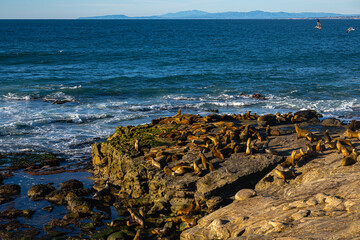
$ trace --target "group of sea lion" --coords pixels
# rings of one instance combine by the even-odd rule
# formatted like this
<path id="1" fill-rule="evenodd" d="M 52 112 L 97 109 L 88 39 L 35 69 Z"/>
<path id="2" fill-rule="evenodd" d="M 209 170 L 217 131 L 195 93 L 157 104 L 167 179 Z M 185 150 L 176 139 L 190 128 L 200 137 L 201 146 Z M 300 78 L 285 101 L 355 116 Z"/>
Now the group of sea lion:
<path id="1" fill-rule="evenodd" d="M 198 115 L 182 114 L 180 109 L 177 115 L 170 117 L 156 119 L 151 122 L 154 124 L 177 124 L 180 128 L 161 133 L 158 137 L 170 139 L 177 144 L 172 147 L 163 146 L 151 148 L 143 157 L 153 166 L 164 171 L 166 175 L 182 175 L 187 172 L 192 172 L 199 176 L 203 176 L 205 172 L 213 171 L 215 168 L 209 159 L 215 158 L 224 159 L 235 153 L 245 152 L 248 155 L 261 150 L 257 143 L 265 140 L 270 135 L 280 135 L 279 131 L 273 130 L 269 126 L 265 129 L 260 127 L 256 128 L 248 124 L 242 125 L 238 121 L 245 120 L 257 120 L 260 116 L 251 113 L 250 111 L 242 115 L 219 115 L 213 114 L 203 117 Z M 190 151 L 198 153 L 198 159 L 194 161 L 190 162 L 186 160 L 180 161 L 185 154 Z M 277 116 L 285 121 L 295 118 L 289 118 L 291 114 Z M 135 140 L 134 148 L 138 149 L 139 142 Z"/>
<path id="2" fill-rule="evenodd" d="M 281 163 L 283 170 L 275 169 L 275 173 L 282 179 L 286 182 L 287 180 L 295 177 L 296 175 L 294 169 L 295 166 L 300 166 L 307 161 L 321 153 L 325 150 L 337 150 L 337 153 L 343 154 L 343 158 L 341 158 L 340 166 L 347 166 L 355 164 L 357 162 L 358 154 L 355 148 L 352 143 L 349 139 L 355 138 L 360 140 L 360 131 L 356 131 L 355 120 L 354 120 L 347 126 L 346 130 L 342 136 L 332 139 L 329 134 L 328 130 L 325 131 L 323 135 L 315 134 L 310 131 L 301 128 L 296 124 L 294 125 L 297 134 L 297 138 L 304 138 L 308 141 L 310 141 L 306 143 L 306 153 L 301 148 L 298 154 L 296 150 L 292 151 L 291 155 L 287 157 L 283 163 Z M 314 145 L 310 144 L 313 142 L 317 143 Z"/>
<path id="3" fill-rule="evenodd" d="M 360 140 L 360 132 L 356 130 L 355 122 L 349 125 L 344 133 L 346 137 L 331 138 L 328 129 L 322 134 L 303 129 L 298 124 L 305 121 L 310 121 L 311 117 L 317 115 L 312 112 L 310 117 L 305 114 L 292 113 L 280 114 L 269 114 L 261 116 L 252 113 L 225 115 L 211 114 L 203 117 L 199 115 L 182 114 L 180 109 L 177 114 L 171 117 L 165 117 L 152 120 L 151 126 L 163 126 L 165 130 L 157 135 L 161 139 L 168 139 L 171 144 L 150 147 L 143 144 L 141 139 L 135 139 L 132 146 L 144 159 L 146 164 L 150 165 L 153 170 L 161 171 L 169 178 L 175 178 L 186 173 L 191 173 L 200 178 L 217 169 L 219 160 L 227 158 L 236 153 L 240 153 L 244 156 L 260 153 L 279 155 L 276 151 L 269 147 L 269 143 L 274 137 L 292 132 L 285 132 L 273 125 L 293 124 L 298 138 L 306 139 L 306 150 L 300 149 L 300 151 L 293 150 L 290 155 L 280 164 L 281 168 L 274 170 L 276 175 L 286 181 L 297 176 L 295 169 L 328 149 L 336 151 L 345 155 L 341 160 L 341 166 L 353 165 L 357 160 L 357 152 L 348 138 L 356 138 Z M 203 210 L 199 202 L 194 199 L 190 204 L 175 212 L 173 217 L 167 218 L 164 222 L 185 223 L 189 227 L 196 225 L 199 215 Z M 137 224 L 144 228 L 144 216 L 128 209 L 133 222 L 128 224 Z M 154 228 L 152 233 L 163 237 L 169 234 L 167 227 Z"/>
<path id="4" fill-rule="evenodd" d="M 144 158 L 149 164 L 158 169 L 163 171 L 167 175 L 182 175 L 188 172 L 192 172 L 201 177 L 207 172 L 215 171 L 215 168 L 210 159 L 224 159 L 235 153 L 244 152 L 247 156 L 257 152 L 262 152 L 277 155 L 277 152 L 268 147 L 268 136 L 278 136 L 282 133 L 277 129 L 270 128 L 270 125 L 293 123 L 298 123 L 307 120 L 304 116 L 290 112 L 285 114 L 271 114 L 260 116 L 249 111 L 244 114 L 221 115 L 213 114 L 202 117 L 200 115 L 184 114 L 179 110 L 177 114 L 171 117 L 160 118 L 152 120 L 152 125 L 161 124 L 159 125 L 174 124 L 180 126 L 170 131 L 166 131 L 160 134 L 159 137 L 169 139 L 176 143 L 171 147 L 166 146 L 154 147 L 146 150 L 144 154 Z M 308 149 L 305 154 L 302 150 L 299 154 L 294 153 L 284 162 L 283 166 L 294 166 L 302 158 L 314 156 L 314 153 Z M 305 138 L 312 142 L 318 138 L 309 131 L 301 129 L 295 124 L 295 128 L 299 138 Z M 190 151 L 198 154 L 198 159 L 191 161 L 181 159 Z M 268 123 L 264 129 L 260 124 L 256 127 L 249 124 L 241 124 L 248 120 L 257 120 L 258 123 Z M 141 151 L 141 143 L 136 139 L 134 145 L 135 151 Z M 316 150 L 323 151 L 323 144 L 321 139 L 317 145 Z M 331 144 L 327 139 L 324 143 Z"/>
<path id="5" fill-rule="evenodd" d="M 285 181 L 290 178 L 295 177 L 293 168 L 302 164 L 326 150 L 331 149 L 337 149 L 338 153 L 342 153 L 344 157 L 341 161 L 342 166 L 353 165 L 357 160 L 357 153 L 351 142 L 346 138 L 356 138 L 360 140 L 360 132 L 355 131 L 354 121 L 348 126 L 344 138 L 339 138 L 331 139 L 328 130 L 322 135 L 314 133 L 308 130 L 302 129 L 296 124 L 307 120 L 303 116 L 290 113 L 284 114 L 270 114 L 261 116 L 254 114 L 250 111 L 244 114 L 222 115 L 213 114 L 203 117 L 198 115 L 184 114 L 180 110 L 175 116 L 156 119 L 151 122 L 154 124 L 177 124 L 181 126 L 174 130 L 160 134 L 160 137 L 168 138 L 176 142 L 175 146 L 169 148 L 165 146 L 151 149 L 145 157 L 154 167 L 164 171 L 166 175 L 182 175 L 190 171 L 199 176 L 203 176 L 205 172 L 209 172 L 216 169 L 210 160 L 215 158 L 222 159 L 229 157 L 231 154 L 243 152 L 248 155 L 258 152 L 277 154 L 277 152 L 268 147 L 268 136 L 280 136 L 280 130 L 271 128 L 269 123 L 265 129 L 260 126 L 255 127 L 249 124 L 241 125 L 238 121 L 249 120 L 256 120 L 259 122 L 268 122 L 278 124 L 294 123 L 296 133 L 298 138 L 305 138 L 308 142 L 306 145 L 306 151 L 301 149 L 298 153 L 295 149 L 285 160 L 281 165 L 285 170 L 276 170 L 277 175 Z M 186 161 L 180 161 L 188 151 L 198 151 L 198 159 L 192 162 Z M 312 145 L 313 141 L 317 144 Z"/>

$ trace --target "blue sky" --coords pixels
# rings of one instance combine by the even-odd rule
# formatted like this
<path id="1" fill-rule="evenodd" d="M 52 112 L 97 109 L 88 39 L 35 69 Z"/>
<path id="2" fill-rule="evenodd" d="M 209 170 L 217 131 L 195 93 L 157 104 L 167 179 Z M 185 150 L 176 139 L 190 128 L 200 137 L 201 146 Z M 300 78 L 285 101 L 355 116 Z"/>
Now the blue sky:
<path id="1" fill-rule="evenodd" d="M 15 19 L 19 18 L 32 19 L 46 19 L 50 18 L 55 19 L 67 19 L 76 18 L 84 16 L 96 16 L 118 14 L 123 14 L 129 16 L 148 16 L 195 9 L 210 12 L 219 12 L 232 11 L 245 12 L 255 10 L 259 10 L 275 12 L 281 11 L 290 12 L 327 12 L 349 14 L 360 14 L 360 0 L 241 0 L 144 0 L 0 0 L 0 19 Z"/>

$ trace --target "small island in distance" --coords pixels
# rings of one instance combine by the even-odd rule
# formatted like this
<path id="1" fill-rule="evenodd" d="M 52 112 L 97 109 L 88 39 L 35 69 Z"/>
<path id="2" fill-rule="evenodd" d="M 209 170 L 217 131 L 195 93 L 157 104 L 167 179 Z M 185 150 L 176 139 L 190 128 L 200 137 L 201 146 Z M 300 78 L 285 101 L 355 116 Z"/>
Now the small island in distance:
<path id="1" fill-rule="evenodd" d="M 345 19 L 360 19 L 360 14 L 353 14 L 349 15 L 333 13 L 313 12 L 292 13 L 284 12 L 267 12 L 258 10 L 254 11 L 246 12 L 229 12 L 211 13 L 203 11 L 195 10 L 188 11 L 182 11 L 175 13 L 169 13 L 162 15 L 153 16 L 131 17 L 124 15 L 107 15 L 103 16 L 83 17 L 77 19 L 297 19 L 312 18 Z"/>

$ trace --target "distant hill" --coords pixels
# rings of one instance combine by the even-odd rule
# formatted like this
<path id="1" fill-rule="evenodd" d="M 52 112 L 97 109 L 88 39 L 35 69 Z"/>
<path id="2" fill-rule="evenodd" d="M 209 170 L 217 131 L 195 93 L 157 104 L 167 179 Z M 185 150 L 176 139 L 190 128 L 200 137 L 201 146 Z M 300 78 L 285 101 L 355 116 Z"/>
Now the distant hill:
<path id="1" fill-rule="evenodd" d="M 133 17 L 129 17 L 125 15 L 112 15 L 89 17 L 82 17 L 78 19 L 275 19 L 298 18 L 331 18 L 348 17 L 349 15 L 340 14 L 332 13 L 325 13 L 307 12 L 299 13 L 277 12 L 254 11 L 246 12 L 231 12 L 213 13 L 209 13 L 204 11 L 194 10 L 189 11 L 182 11 L 175 13 L 168 13 L 163 15 L 153 16 Z"/>

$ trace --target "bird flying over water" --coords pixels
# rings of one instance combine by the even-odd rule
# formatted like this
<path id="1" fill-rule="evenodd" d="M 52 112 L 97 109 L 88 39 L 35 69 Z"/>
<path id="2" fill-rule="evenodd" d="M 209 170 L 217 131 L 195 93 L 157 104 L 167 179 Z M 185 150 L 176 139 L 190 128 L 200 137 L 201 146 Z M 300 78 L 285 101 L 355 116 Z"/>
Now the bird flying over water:
<path id="1" fill-rule="evenodd" d="M 317 19 L 317 26 L 313 27 L 315 28 L 322 29 L 322 27 L 319 19 Z"/>
<path id="2" fill-rule="evenodd" d="M 347 33 L 351 32 L 349 31 L 353 31 L 356 30 L 352 27 L 349 27 L 346 32 Z"/>

